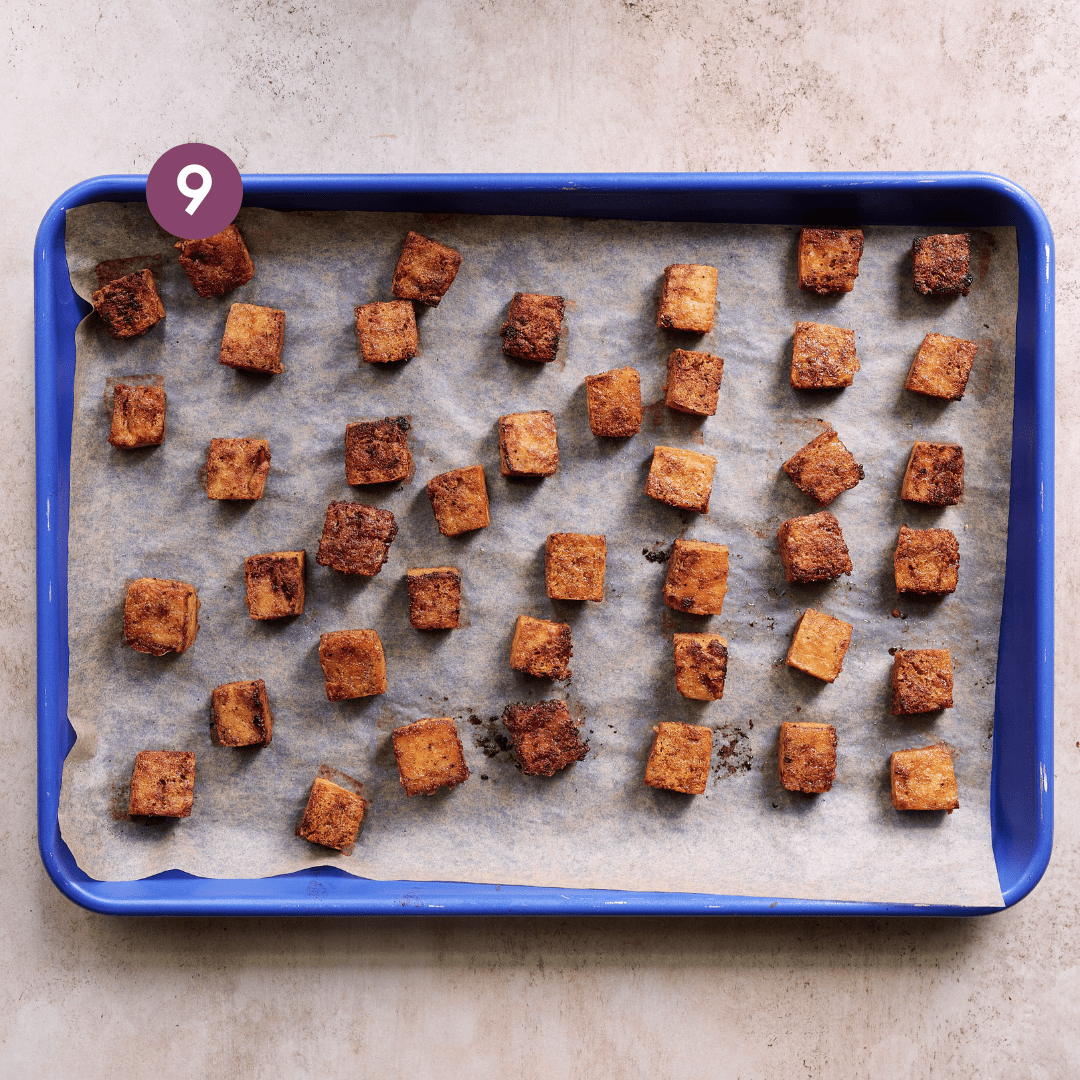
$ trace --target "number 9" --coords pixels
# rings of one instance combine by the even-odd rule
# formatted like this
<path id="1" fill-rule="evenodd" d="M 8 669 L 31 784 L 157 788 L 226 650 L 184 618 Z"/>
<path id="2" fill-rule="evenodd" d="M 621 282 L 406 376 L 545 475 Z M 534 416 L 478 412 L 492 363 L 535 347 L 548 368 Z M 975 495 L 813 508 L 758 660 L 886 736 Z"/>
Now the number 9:
<path id="1" fill-rule="evenodd" d="M 191 164 L 182 168 L 177 177 L 177 186 L 181 194 L 192 200 L 186 208 L 186 214 L 193 215 L 210 191 L 212 184 L 212 178 L 209 170 L 199 164 Z M 200 176 L 203 182 L 201 187 L 194 189 L 189 186 L 188 178 L 192 173 Z"/>

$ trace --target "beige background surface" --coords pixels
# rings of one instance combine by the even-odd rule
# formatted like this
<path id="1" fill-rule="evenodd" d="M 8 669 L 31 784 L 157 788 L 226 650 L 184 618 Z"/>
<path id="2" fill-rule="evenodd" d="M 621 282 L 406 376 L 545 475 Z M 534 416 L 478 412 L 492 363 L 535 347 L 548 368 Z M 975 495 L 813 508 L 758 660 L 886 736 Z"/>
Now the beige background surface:
<path id="1" fill-rule="evenodd" d="M 451 3 L 100 3 L 16 0 L 2 11 L 3 197 L 0 377 L 6 399 L 6 504 L 0 519 L 0 638 L 3 888 L 0 892 L 0 1071 L 7 1075 L 125 1077 L 181 1068 L 191 1076 L 765 1077 L 1070 1077 L 1078 1074 L 1076 900 L 1079 750 L 1075 547 L 1078 529 L 1077 394 L 1071 377 L 1077 343 L 1078 8 L 1049 2 L 791 3 Z M 977 921 L 118 921 L 77 910 L 49 883 L 36 853 L 35 792 L 32 240 L 42 213 L 66 187 L 94 173 L 144 171 L 166 147 L 195 139 L 219 145 L 246 171 L 977 169 L 1005 174 L 1039 199 L 1056 231 L 1058 265 L 1058 686 L 1055 857 L 1041 886 L 1016 909 Z"/>

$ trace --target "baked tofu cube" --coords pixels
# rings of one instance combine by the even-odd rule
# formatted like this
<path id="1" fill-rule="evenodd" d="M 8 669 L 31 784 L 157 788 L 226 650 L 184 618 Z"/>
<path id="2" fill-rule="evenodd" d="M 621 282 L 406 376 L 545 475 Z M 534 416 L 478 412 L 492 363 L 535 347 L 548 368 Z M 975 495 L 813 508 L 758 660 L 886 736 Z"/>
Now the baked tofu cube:
<path id="1" fill-rule="evenodd" d="M 572 654 L 571 627 L 567 624 L 520 615 L 517 621 L 511 645 L 510 668 L 536 676 L 567 681 L 572 675 L 568 665 Z"/>
<path id="2" fill-rule="evenodd" d="M 935 444 L 923 442 L 915 442 L 903 480 L 901 495 L 902 500 L 939 506 L 956 505 L 963 495 L 963 479 L 964 457 L 962 446 L 954 444 Z"/>
<path id="3" fill-rule="evenodd" d="M 262 498 L 271 460 L 268 441 L 260 438 L 211 439 L 206 468 L 206 485 L 208 498 L 218 500 L 257 500 Z"/>
<path id="4" fill-rule="evenodd" d="M 693 614 L 721 614 L 727 587 L 729 564 L 729 552 L 726 545 L 693 540 L 675 539 L 673 546 L 664 587 L 664 602 L 673 609 Z"/>
<path id="5" fill-rule="evenodd" d="M 674 659 L 676 686 L 679 693 L 690 699 L 707 701 L 718 700 L 723 697 L 728 655 L 726 639 L 711 633 L 675 633 L 674 638 Z"/>
<path id="6" fill-rule="evenodd" d="M 902 524 L 894 557 L 895 580 L 898 593 L 943 594 L 955 592 L 958 583 L 959 549 L 957 538 L 949 529 L 914 530 Z"/>
<path id="7" fill-rule="evenodd" d="M 445 566 L 430 568 L 415 568 L 407 570 L 407 578 L 410 606 L 410 622 L 413 628 L 422 630 L 437 629 L 455 629 L 460 627 L 461 573 L 457 568 Z"/>
<path id="8" fill-rule="evenodd" d="M 557 431 L 553 415 L 544 409 L 530 412 L 506 415 L 499 418 L 500 471 L 502 476 L 552 476 L 557 471 L 558 461 Z"/>
<path id="9" fill-rule="evenodd" d="M 547 593 L 550 599 L 603 601 L 606 562 L 606 538 L 602 535 L 588 535 L 569 533 L 554 533 L 548 535 L 545 547 L 545 579 Z"/>
<path id="10" fill-rule="evenodd" d="M 642 421 L 642 406 L 639 374 L 633 367 L 625 367 L 586 377 L 587 406 L 591 430 L 594 435 L 604 437 L 625 437 L 634 435 L 640 430 Z"/>
<path id="11" fill-rule="evenodd" d="M 304 814 L 296 834 L 313 843 L 339 850 L 350 848 L 355 842 L 368 804 L 361 796 L 319 776 L 313 783 Z"/>
<path id="12" fill-rule="evenodd" d="M 800 289 L 822 295 L 844 292 L 851 292 L 859 272 L 859 263 L 863 252 L 864 238 L 861 230 L 803 228 L 800 233 L 798 249 L 798 276 Z"/>
<path id="13" fill-rule="evenodd" d="M 304 608 L 305 596 L 305 550 L 270 553 L 252 556 L 245 559 L 245 600 L 252 620 L 268 620 L 301 614 Z"/>
<path id="14" fill-rule="evenodd" d="M 565 301 L 563 297 L 518 292 L 513 296 L 507 318 L 499 333 L 503 339 L 502 348 L 504 354 L 521 359 L 543 362 L 549 362 L 556 359 L 565 307 Z"/>
<path id="15" fill-rule="evenodd" d="M 411 429 L 411 416 L 403 415 L 375 421 L 347 424 L 345 435 L 345 469 L 347 483 L 351 485 L 367 485 L 393 482 L 408 479 L 413 470 L 413 458 L 406 439 Z"/>
<path id="16" fill-rule="evenodd" d="M 967 296 L 973 280 L 970 270 L 970 242 L 967 234 L 950 235 L 941 234 L 914 238 L 912 246 L 914 289 L 924 295 L 955 296 L 960 295 Z"/>
<path id="17" fill-rule="evenodd" d="M 320 636 L 319 657 L 325 679 L 327 700 L 336 701 L 381 694 L 387 691 L 385 659 L 381 641 L 374 629 L 360 629 L 325 633 Z"/>
<path id="18" fill-rule="evenodd" d="M 229 312 L 219 354 L 219 362 L 225 366 L 265 374 L 283 373 L 282 355 L 284 342 L 285 312 L 279 309 L 243 303 L 233 303 Z"/>
<path id="19" fill-rule="evenodd" d="M 717 458 L 693 451 L 664 446 L 656 446 L 645 488 L 646 494 L 673 507 L 694 510 L 703 514 L 708 512 L 713 479 Z"/>
<path id="20" fill-rule="evenodd" d="M 137 754 L 130 782 L 129 815 L 183 818 L 190 816 L 193 804 L 195 772 L 195 756 L 193 752 L 175 751 L 142 751 Z"/>
<path id="21" fill-rule="evenodd" d="M 160 386 L 129 386 L 119 382 L 114 387 L 114 398 L 112 420 L 108 441 L 113 446 L 126 449 L 161 445 L 165 436 L 166 393 Z"/>
<path id="22" fill-rule="evenodd" d="M 387 302 L 377 302 L 359 306 L 355 309 L 357 333 L 363 359 L 366 363 L 388 363 L 408 360 L 418 354 L 419 340 L 414 308 L 408 299 Z"/>
<path id="23" fill-rule="evenodd" d="M 254 274 L 254 267 L 247 248 L 238 229 L 233 223 L 209 238 L 193 240 L 181 240 L 173 246 L 180 251 L 179 261 L 199 296 L 204 298 L 223 295 L 248 282 Z"/>
<path id="24" fill-rule="evenodd" d="M 777 534 L 779 549 L 787 582 L 792 583 L 810 583 L 829 580 L 851 572 L 852 565 L 838 520 L 831 512 L 822 511 L 813 515 L 789 519 L 782 524 Z"/>
<path id="25" fill-rule="evenodd" d="M 414 300 L 433 307 L 437 306 L 453 282 L 461 265 L 462 257 L 456 250 L 411 231 L 406 236 L 392 282 L 392 292 L 395 297 L 407 300 Z"/>
<path id="26" fill-rule="evenodd" d="M 112 337 L 116 339 L 126 339 L 141 335 L 166 316 L 165 309 L 157 291 L 152 271 L 147 269 L 118 278 L 104 285 L 92 294 L 92 305 L 105 323 Z"/>
<path id="27" fill-rule="evenodd" d="M 502 716 L 503 723 L 510 733 L 516 757 L 524 774 L 550 776 L 585 757 L 589 750 L 588 744 L 583 741 L 564 701 L 550 700 L 534 703 L 519 702 L 508 705 Z"/>
<path id="28" fill-rule="evenodd" d="M 324 527 L 316 558 L 317 563 L 346 574 L 377 575 L 387 560 L 390 547 L 398 532 L 393 512 L 362 504 L 334 501 L 327 508 Z"/>
<path id="29" fill-rule="evenodd" d="M 662 722 L 653 730 L 657 733 L 646 766 L 645 783 L 650 786 L 695 795 L 704 794 L 707 785 L 712 746 L 712 730 L 706 727 L 674 722 Z"/>
<path id="30" fill-rule="evenodd" d="M 782 785 L 786 790 L 808 793 L 821 793 L 830 791 L 835 778 L 837 737 L 834 725 L 819 723 L 797 723 L 785 722 L 781 724 L 779 738 L 779 777 Z"/>
<path id="31" fill-rule="evenodd" d="M 400 782 L 407 796 L 422 794 L 432 794 L 441 787 L 453 788 L 468 779 L 470 772 L 464 760 L 463 747 L 453 720 L 448 717 L 421 719 L 411 724 L 395 729 L 392 734 L 394 752 L 399 771 Z"/>
<path id="32" fill-rule="evenodd" d="M 659 328 L 703 334 L 709 333 L 713 328 L 718 276 L 717 268 L 711 266 L 692 264 L 675 264 L 665 267 L 663 287 L 658 307 L 657 324 Z"/>
<path id="33" fill-rule="evenodd" d="M 668 377 L 665 402 L 668 407 L 686 413 L 702 416 L 710 416 L 716 413 L 724 363 L 722 358 L 706 353 L 677 349 L 670 354 L 668 361 Z"/>
<path id="34" fill-rule="evenodd" d="M 812 498 L 820 506 L 826 506 L 841 493 L 856 486 L 864 477 L 864 471 L 833 430 L 829 430 L 816 437 L 798 451 L 782 465 L 797 487 Z"/>
<path id="35" fill-rule="evenodd" d="M 922 650 L 896 650 L 892 673 L 892 703 L 891 714 L 896 715 L 912 715 L 953 708 L 953 679 L 950 654 L 948 649 L 926 649 Z"/>
<path id="36" fill-rule="evenodd" d="M 792 388 L 804 390 L 841 388 L 852 385 L 854 374 L 861 368 L 856 353 L 854 331 L 817 323 L 797 322 L 795 326 L 790 383 Z"/>
<path id="37" fill-rule="evenodd" d="M 259 679 L 252 681 L 239 681 L 220 685 L 212 692 L 212 738 L 216 745 L 233 746 L 268 745 L 272 739 L 273 720 L 264 681 Z"/>
<path id="38" fill-rule="evenodd" d="M 198 630 L 198 612 L 200 605 L 195 588 L 181 581 L 149 578 L 140 578 L 128 585 L 124 609 L 124 635 L 126 643 L 137 651 L 160 656 L 170 652 L 182 653 L 194 643 Z"/>
<path id="39" fill-rule="evenodd" d="M 450 471 L 437 476 L 428 482 L 427 491 L 440 532 L 446 536 L 455 536 L 470 531 L 487 527 L 490 523 L 489 505 L 483 466 L 478 465 Z"/>
<path id="40" fill-rule="evenodd" d="M 842 664 L 850 643 L 853 626 L 830 615 L 807 608 L 798 624 L 786 658 L 786 664 L 826 682 L 834 682 L 842 670 Z"/>
<path id="41" fill-rule="evenodd" d="M 962 400 L 978 347 L 977 343 L 930 332 L 925 337 L 912 364 L 905 385 L 905 389 L 925 395 L 955 401 Z"/>
<path id="42" fill-rule="evenodd" d="M 939 744 L 926 747 L 894 752 L 891 756 L 891 801 L 896 810 L 944 810 L 950 812 L 959 808 L 958 792 L 951 752 L 945 744 Z"/>

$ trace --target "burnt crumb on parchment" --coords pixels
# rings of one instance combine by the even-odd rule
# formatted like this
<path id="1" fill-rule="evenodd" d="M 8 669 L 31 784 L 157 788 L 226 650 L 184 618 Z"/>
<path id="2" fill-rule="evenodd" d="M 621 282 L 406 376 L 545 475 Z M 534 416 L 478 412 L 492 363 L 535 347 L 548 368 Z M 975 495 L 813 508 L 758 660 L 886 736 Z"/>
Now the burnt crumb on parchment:
<path id="1" fill-rule="evenodd" d="M 752 769 L 753 761 L 752 749 L 748 734 L 739 727 L 731 723 L 726 723 L 714 729 L 714 744 L 716 748 L 716 763 L 714 767 L 714 776 L 719 780 L 742 773 L 748 772 Z"/>
<path id="2" fill-rule="evenodd" d="M 665 563 L 669 561 L 672 549 L 668 546 L 658 549 L 658 546 L 663 542 L 657 541 L 652 548 L 643 547 L 642 552 L 643 556 L 649 561 L 653 563 Z"/>
<path id="3" fill-rule="evenodd" d="M 491 716 L 485 721 L 474 715 L 470 715 L 467 721 L 471 724 L 477 726 L 481 729 L 473 732 L 474 745 L 484 753 L 484 757 L 512 761 L 512 743 L 509 737 L 501 728 L 500 716 Z"/>

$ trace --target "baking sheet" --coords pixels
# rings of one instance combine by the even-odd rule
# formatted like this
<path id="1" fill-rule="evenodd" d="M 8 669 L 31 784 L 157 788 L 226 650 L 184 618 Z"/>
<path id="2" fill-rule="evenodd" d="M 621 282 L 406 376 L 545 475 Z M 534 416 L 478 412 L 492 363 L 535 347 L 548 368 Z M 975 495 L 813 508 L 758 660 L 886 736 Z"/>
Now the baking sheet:
<path id="1" fill-rule="evenodd" d="M 795 229 L 530 218 L 242 212 L 238 220 L 258 268 L 253 281 L 222 300 L 198 300 L 144 205 L 101 204 L 68 212 L 68 255 L 76 290 L 89 297 L 99 260 L 158 254 L 167 319 L 135 342 L 114 342 L 94 315 L 79 328 L 70 531 L 70 715 L 79 737 L 65 764 L 59 823 L 80 867 L 98 879 L 132 879 L 174 867 L 213 877 L 261 876 L 333 861 L 358 876 L 1000 906 L 988 819 L 994 671 L 1006 540 L 1017 274 L 1013 230 L 973 233 L 975 285 L 969 298 L 948 302 L 917 297 L 910 288 L 910 229 L 870 229 L 856 291 L 839 299 L 801 295 L 794 282 Z M 779 467 L 827 423 L 832 423 L 867 471 L 865 482 L 833 502 L 856 566 L 851 578 L 814 587 L 786 586 L 774 536 L 782 519 L 815 510 Z M 356 303 L 386 298 L 401 239 L 409 227 L 456 246 L 466 262 L 439 309 L 419 313 L 422 355 L 392 369 L 359 363 L 351 312 Z M 198 642 L 182 657 L 144 657 L 121 643 L 124 583 L 142 576 L 177 577 L 197 585 L 202 603 Z M 566 697 L 593 749 L 585 760 L 552 779 L 521 776 L 506 751 L 497 718 L 508 701 Z M 456 791 L 407 800 L 399 787 L 389 739 L 391 728 L 427 715 L 455 715 L 473 777 Z M 344 497 L 393 509 L 401 531 L 378 578 L 347 579 L 313 563 L 327 502 Z M 666 566 L 642 555 L 664 551 L 677 534 L 728 543 L 733 567 L 723 616 L 704 619 L 668 610 L 660 597 Z M 292 836 L 312 778 L 324 762 L 361 779 L 374 804 L 352 858 L 341 858 Z M 398 490 L 347 488 L 342 470 L 346 421 L 410 412 L 417 476 Z M 136 751 L 189 748 L 197 753 L 196 805 L 191 819 L 147 826 L 125 820 L 126 786 Z M 961 538 L 961 588 L 952 598 L 896 602 L 891 566 L 897 528 L 949 526 Z M 954 747 L 962 808 L 954 814 L 896 814 L 888 799 L 888 753 L 943 738 Z M 390 691 L 379 698 L 327 703 L 316 653 L 320 632 L 374 626 L 386 646 Z M 787 384 L 792 324 L 806 318 L 855 328 L 862 370 L 843 392 L 796 394 Z M 709 792 L 697 798 L 646 789 L 641 780 L 655 722 L 703 722 L 716 730 Z M 287 310 L 285 374 L 268 381 L 219 366 L 215 358 L 232 301 L 264 303 Z M 606 532 L 610 552 L 604 604 L 550 602 L 543 591 L 543 541 L 549 531 Z M 124 453 L 106 444 L 105 378 L 160 372 L 170 399 L 164 446 Z M 310 554 L 306 613 L 282 624 L 249 621 L 243 602 L 243 556 L 304 546 Z M 956 709 L 927 718 L 888 715 L 890 647 L 947 647 L 953 652 Z M 783 719 L 836 722 L 840 740 L 837 785 L 823 797 L 785 792 L 776 779 L 776 732 Z M 497 332 L 514 290 L 566 295 L 568 336 L 556 364 L 536 366 L 503 358 Z M 263 501 L 245 506 L 209 502 L 198 480 L 212 436 L 269 437 L 274 458 Z M 208 735 L 209 693 L 220 681 L 264 677 L 276 718 L 274 743 L 259 751 L 213 748 Z M 717 328 L 701 340 L 654 328 L 662 266 L 674 261 L 708 262 L 720 268 Z M 502 413 L 548 407 L 559 420 L 561 471 L 546 480 L 514 481 L 498 477 L 496 419 Z M 719 459 L 710 515 L 684 514 L 646 498 L 641 490 L 655 443 L 703 449 Z M 966 399 L 950 405 L 906 394 L 901 384 L 923 334 L 934 329 L 980 342 Z M 900 503 L 897 495 L 912 440 L 963 442 L 967 466 L 965 502 L 942 511 Z M 488 473 L 493 526 L 454 540 L 439 536 L 422 486 L 433 474 L 479 461 Z M 647 420 L 632 440 L 595 440 L 587 425 L 583 376 L 627 363 L 641 371 Z M 506 656 L 519 612 L 569 621 L 574 632 L 573 682 L 561 687 L 509 671 Z M 855 624 L 841 679 L 827 686 L 782 665 L 792 629 L 807 604 Z M 724 700 L 706 704 L 684 700 L 673 688 L 671 632 L 707 628 L 729 638 L 730 664 Z M 449 562 L 463 569 L 468 627 L 425 635 L 408 626 L 405 569 Z M 659 405 L 671 347 L 703 348 L 726 358 L 718 415 L 701 422 Z"/>

